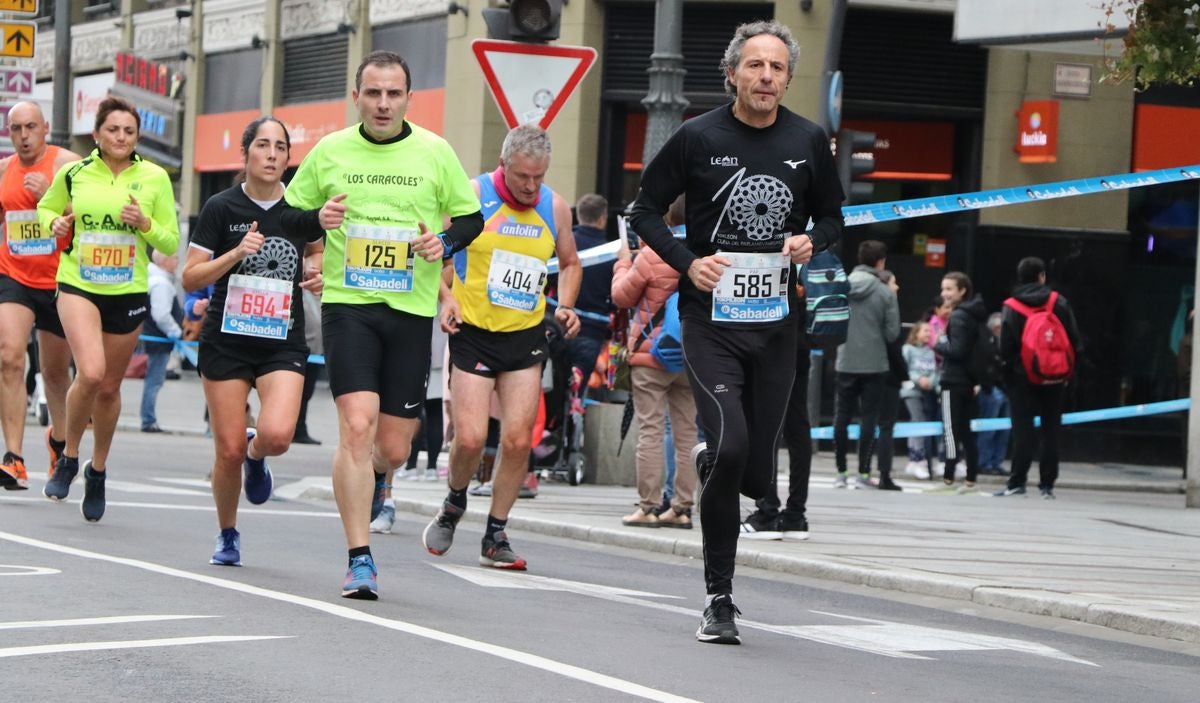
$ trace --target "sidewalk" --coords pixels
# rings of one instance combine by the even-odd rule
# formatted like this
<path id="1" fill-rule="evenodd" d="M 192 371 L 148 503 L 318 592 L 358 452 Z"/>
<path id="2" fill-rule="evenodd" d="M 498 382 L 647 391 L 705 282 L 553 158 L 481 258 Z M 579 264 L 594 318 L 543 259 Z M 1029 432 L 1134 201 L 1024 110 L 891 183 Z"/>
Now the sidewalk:
<path id="1" fill-rule="evenodd" d="M 1064 465 L 1056 501 L 1042 501 L 1038 496 L 1002 498 L 919 493 L 937 483 L 901 479 L 905 493 L 832 490 L 832 457 L 826 452 L 815 457 L 808 512 L 813 537 L 807 542 L 741 541 L 738 563 L 803 576 L 968 601 L 975 604 L 1070 619 L 1140 634 L 1200 643 L 1200 510 L 1184 509 L 1178 468 L 1079 464 Z M 699 530 L 627 528 L 619 520 L 634 509 L 634 488 L 544 483 L 537 499 L 519 501 L 510 523 L 518 543 L 522 531 L 702 559 Z M 198 380 L 189 375 L 165 385 L 159 400 L 159 424 L 171 431 L 202 433 L 202 396 Z M 397 482 L 397 509 L 432 517 L 445 494 L 443 483 Z M 327 389 L 322 384 L 310 407 L 309 424 L 328 444 L 337 417 Z M 277 490 L 277 498 L 332 499 L 330 480 L 322 474 Z M 126 381 L 121 427 L 136 430 L 140 381 Z M 486 516 L 487 499 L 472 498 L 466 519 L 480 525 Z M 536 546 L 526 554 L 537 570 Z M 1001 477 L 982 477 L 997 484 Z M 745 514 L 753 508 L 743 499 Z"/>

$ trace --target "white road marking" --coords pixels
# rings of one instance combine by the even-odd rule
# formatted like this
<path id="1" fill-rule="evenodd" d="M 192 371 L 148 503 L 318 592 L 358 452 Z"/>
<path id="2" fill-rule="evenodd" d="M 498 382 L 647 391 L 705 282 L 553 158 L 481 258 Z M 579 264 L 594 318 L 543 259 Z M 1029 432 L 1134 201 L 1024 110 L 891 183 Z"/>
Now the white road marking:
<path id="1" fill-rule="evenodd" d="M 42 567 L 19 565 L 10 565 L 0 564 L 0 577 L 7 576 L 26 576 L 49 575 L 61 573 L 61 570 L 46 567 Z"/>
<path id="2" fill-rule="evenodd" d="M 847 619 L 870 624 L 849 626 L 799 626 L 777 625 L 745 619 L 738 619 L 738 626 L 894 658 L 935 660 L 913 652 L 935 651 L 1008 650 L 1091 666 L 1099 665 L 1072 656 L 1051 647 L 1033 642 L 837 614 L 818 611 L 809 611 L 817 614 Z M 552 588 L 550 583 L 530 586 L 523 583 L 530 576 L 502 571 L 485 571 L 486 577 L 479 576 L 480 569 L 451 565 L 431 564 L 436 568 L 481 586 L 507 588 L 569 591 L 584 596 L 697 618 L 699 612 L 689 608 L 639 599 L 628 595 L 638 592 L 598 585 L 538 577 L 544 581 L 572 584 L 574 588 Z M 654 597 L 664 597 L 657 594 L 642 594 Z"/>
<path id="3" fill-rule="evenodd" d="M 211 493 L 211 486 L 210 482 L 204 479 L 175 478 L 167 477 L 153 477 L 152 480 L 162 483 L 202 489 L 205 491 L 206 495 Z"/>
<path id="4" fill-rule="evenodd" d="M 501 570 L 491 570 L 455 565 L 434 564 L 435 567 L 483 587 L 495 587 L 551 591 L 560 591 L 576 593 L 583 595 L 612 595 L 659 598 L 681 599 L 683 597 L 560 579 L 529 574 L 518 575 Z"/>
<path id="5" fill-rule="evenodd" d="M 73 652 L 176 646 L 253 641 L 293 638 L 289 636 L 201 636 L 197 637 L 173 638 L 126 641 L 102 641 L 0 648 L 0 658 Z"/>
<path id="6" fill-rule="evenodd" d="M 141 502 L 119 501 L 107 500 L 106 507 L 124 507 L 178 511 L 192 511 L 215 512 L 215 507 L 211 505 L 197 505 Z M 339 518 L 339 514 L 334 511 L 317 511 L 255 508 L 239 507 L 238 515 L 275 515 L 309 517 Z M 44 505 L 48 502 L 44 498 L 4 496 L 0 495 L 0 502 L 24 502 Z M 63 503 L 78 505 L 80 500 L 68 500 Z"/>
<path id="7" fill-rule="evenodd" d="M 299 480 L 276 486 L 272 494 L 277 498 L 288 500 L 295 500 L 300 498 L 312 488 L 321 489 L 324 496 L 332 487 L 332 480 L 330 475 L 324 476 L 314 476 L 304 477 Z"/>
<path id="8" fill-rule="evenodd" d="M 934 651 L 1008 650 L 1089 666 L 1100 667 L 1095 663 L 1069 655 L 1052 647 L 1029 641 L 965 632 L 961 632 L 818 611 L 810 611 L 818 614 L 870 624 L 852 626 L 823 626 L 796 628 L 805 631 L 804 637 L 812 639 L 844 638 L 851 642 L 857 642 L 866 652 L 876 649 L 905 652 Z"/>
<path id="9" fill-rule="evenodd" d="M 189 619 L 203 619 L 220 617 L 211 615 L 132 615 L 130 616 L 109 616 L 101 617 L 36 621 L 24 621 L 0 622 L 0 630 L 84 626 L 165 621 Z"/>
<path id="10" fill-rule="evenodd" d="M 115 490 L 119 492 L 130 493 L 189 496 L 198 496 L 207 497 L 211 496 L 211 491 L 202 491 L 126 481 L 109 478 L 105 482 L 108 490 Z"/>
<path id="11" fill-rule="evenodd" d="M 464 637 L 403 621 L 380 617 L 345 606 L 188 571 L 140 560 L 114 556 L 57 544 L 0 531 L 0 538 L 12 542 L 72 556 L 117 564 L 303 607 L 345 619 L 374 625 L 492 656 L 600 687 L 650 700 L 674 703 L 697 703 L 691 699 L 633 683 L 611 676 L 529 653 Z"/>

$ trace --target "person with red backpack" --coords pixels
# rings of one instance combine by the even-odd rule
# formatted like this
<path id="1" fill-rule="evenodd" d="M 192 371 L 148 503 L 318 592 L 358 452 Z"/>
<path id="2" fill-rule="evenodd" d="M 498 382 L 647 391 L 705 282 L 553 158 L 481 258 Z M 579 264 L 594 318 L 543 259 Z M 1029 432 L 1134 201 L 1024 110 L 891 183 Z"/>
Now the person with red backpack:
<path id="1" fill-rule="evenodd" d="M 1058 475 L 1058 435 L 1060 430 L 1064 387 L 1074 374 L 1080 339 L 1072 309 L 1065 298 L 1046 286 L 1045 262 L 1035 256 L 1021 259 L 1017 267 L 1017 285 L 1004 304 L 999 345 L 1005 384 L 1011 403 L 1013 434 L 1013 454 L 1010 477 L 1005 490 L 993 494 L 998 497 L 1025 495 L 1027 477 L 1034 455 L 1034 416 L 1041 415 L 1040 493 L 1044 499 L 1054 500 L 1053 488 Z"/>

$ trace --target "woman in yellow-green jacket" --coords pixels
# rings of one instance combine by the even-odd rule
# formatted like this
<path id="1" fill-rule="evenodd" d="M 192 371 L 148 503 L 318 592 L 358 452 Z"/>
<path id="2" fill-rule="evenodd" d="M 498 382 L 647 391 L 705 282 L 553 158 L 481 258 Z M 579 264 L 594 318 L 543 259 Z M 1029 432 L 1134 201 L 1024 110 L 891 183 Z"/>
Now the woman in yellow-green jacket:
<path id="1" fill-rule="evenodd" d="M 39 221 L 58 237 L 71 236 L 71 242 L 61 255 L 57 276 L 57 308 L 76 364 L 76 375 L 67 395 L 66 447 L 43 491 L 47 498 L 63 501 L 79 470 L 79 447 L 89 417 L 93 423 L 94 443 L 92 458 L 84 464 L 84 495 L 80 510 L 88 521 L 97 521 L 104 515 L 107 460 L 120 410 L 120 386 L 149 308 L 147 270 L 151 248 L 171 255 L 179 246 L 179 233 L 172 187 L 165 170 L 135 153 L 141 119 L 131 103 L 111 96 L 100 103 L 93 134 L 97 147 L 85 159 L 62 166 L 38 206 Z"/>

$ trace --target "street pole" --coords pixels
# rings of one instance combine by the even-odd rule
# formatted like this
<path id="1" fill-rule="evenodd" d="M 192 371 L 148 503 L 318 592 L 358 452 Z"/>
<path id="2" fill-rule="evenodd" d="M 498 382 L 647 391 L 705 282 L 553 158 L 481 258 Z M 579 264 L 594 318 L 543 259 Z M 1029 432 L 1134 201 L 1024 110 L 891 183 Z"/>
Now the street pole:
<path id="1" fill-rule="evenodd" d="M 683 113 L 689 103 L 683 95 L 683 83 L 685 72 L 681 48 L 682 18 L 682 0 L 656 0 L 655 35 L 649 75 L 649 91 L 641 103 L 647 108 L 648 116 L 643 155 L 643 168 L 649 163 L 681 123 Z"/>
<path id="2" fill-rule="evenodd" d="M 1200 508 L 1200 372 L 1200 343 L 1197 343 L 1195 325 L 1195 319 L 1193 319 L 1192 347 L 1190 383 L 1190 394 L 1191 406 L 1188 413 L 1187 433 L 1186 484 L 1185 507 L 1190 508 Z M 1194 276 L 1194 290 L 1200 292 L 1200 264 L 1197 264 Z M 1200 221 L 1197 228 L 1200 237 Z"/>
<path id="3" fill-rule="evenodd" d="M 71 48 L 70 3 L 59 0 L 55 5 L 54 12 L 55 34 L 54 84 L 53 93 L 53 127 L 51 137 L 51 143 L 68 149 L 70 140 L 71 90 Z"/>

